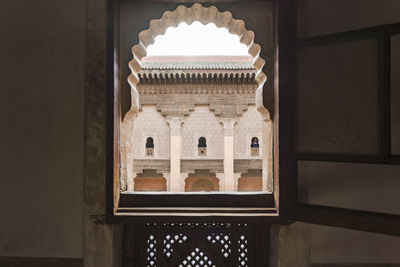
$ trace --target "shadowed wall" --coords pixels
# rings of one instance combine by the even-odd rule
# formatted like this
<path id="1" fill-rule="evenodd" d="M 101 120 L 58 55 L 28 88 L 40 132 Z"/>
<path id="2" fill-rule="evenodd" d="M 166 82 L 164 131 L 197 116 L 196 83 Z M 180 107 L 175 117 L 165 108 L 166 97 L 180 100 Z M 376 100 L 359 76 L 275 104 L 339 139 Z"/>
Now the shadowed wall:
<path id="1" fill-rule="evenodd" d="M 0 256 L 66 258 L 83 258 L 82 237 L 83 233 L 82 212 L 83 155 L 84 81 L 84 70 L 86 27 L 86 2 L 81 0 L 63 1 L 24 1 L 1 1 L 0 6 L 0 33 L 1 37 L 0 62 L 0 77 L 1 82 L 0 97 L 1 146 L 0 169 L 1 182 L 0 189 Z M 18 266 L 35 266 L 34 260 L 29 263 L 25 261 Z M 17 266 L 18 260 L 10 259 L 10 266 Z M 7 266 L 5 261 L 0 261 L 0 266 Z M 66 260 L 73 266 L 77 262 Z"/>

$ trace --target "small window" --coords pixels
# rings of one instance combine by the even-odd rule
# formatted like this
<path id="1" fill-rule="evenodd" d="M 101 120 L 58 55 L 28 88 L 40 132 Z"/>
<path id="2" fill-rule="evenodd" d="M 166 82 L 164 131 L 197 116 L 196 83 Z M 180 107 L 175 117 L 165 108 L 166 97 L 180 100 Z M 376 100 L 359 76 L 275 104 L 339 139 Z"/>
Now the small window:
<path id="1" fill-rule="evenodd" d="M 207 154 L 207 149 L 206 138 L 202 137 L 200 137 L 198 141 L 198 155 L 201 156 L 206 156 Z"/>
<path id="2" fill-rule="evenodd" d="M 148 139 L 147 137 L 146 146 L 146 156 L 154 156 L 154 143 L 153 138 L 149 137 Z"/>
<path id="3" fill-rule="evenodd" d="M 253 137 L 251 140 L 251 156 L 259 156 L 259 141 L 257 137 Z"/>

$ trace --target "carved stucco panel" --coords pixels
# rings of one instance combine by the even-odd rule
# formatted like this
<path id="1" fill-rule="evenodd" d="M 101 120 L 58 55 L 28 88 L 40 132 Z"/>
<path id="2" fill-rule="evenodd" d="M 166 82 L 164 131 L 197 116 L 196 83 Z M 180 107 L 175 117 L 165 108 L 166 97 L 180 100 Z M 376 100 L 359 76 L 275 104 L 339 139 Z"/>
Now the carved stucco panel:
<path id="1" fill-rule="evenodd" d="M 182 159 L 223 159 L 223 130 L 222 126 L 219 122 L 219 119 L 210 111 L 208 106 L 195 106 L 195 109 L 185 119 L 182 128 Z M 205 137 L 207 141 L 207 156 L 198 156 L 197 147 L 199 137 Z"/>
<path id="2" fill-rule="evenodd" d="M 155 105 L 151 106 L 145 105 L 142 109 L 138 114 L 134 121 L 133 131 L 131 136 L 132 144 L 132 153 L 131 158 L 136 159 L 149 159 L 149 157 L 145 155 L 145 145 L 147 137 L 152 137 L 154 141 L 154 158 L 159 159 L 169 159 L 170 144 L 169 131 L 169 127 L 167 123 L 165 118 L 157 110 Z"/>
<path id="3" fill-rule="evenodd" d="M 259 140 L 260 146 L 264 145 L 263 144 L 262 135 L 262 123 L 263 125 L 262 115 L 258 111 L 255 105 L 250 105 L 252 106 L 248 106 L 248 110 L 241 116 L 237 118 L 237 123 L 235 128 L 234 143 L 234 159 L 257 159 L 262 158 L 262 155 L 258 156 L 250 156 L 250 152 L 251 138 L 256 136 Z"/>

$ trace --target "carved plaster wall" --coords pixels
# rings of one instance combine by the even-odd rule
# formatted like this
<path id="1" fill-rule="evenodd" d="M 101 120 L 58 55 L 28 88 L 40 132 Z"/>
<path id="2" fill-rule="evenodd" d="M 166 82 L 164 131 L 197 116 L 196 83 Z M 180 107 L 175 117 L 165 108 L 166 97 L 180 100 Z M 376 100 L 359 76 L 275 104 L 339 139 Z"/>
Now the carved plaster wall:
<path id="1" fill-rule="evenodd" d="M 265 143 L 262 137 L 263 122 L 261 114 L 257 110 L 255 105 L 248 106 L 248 111 L 243 113 L 243 115 L 238 118 L 237 123 L 235 128 L 234 141 L 234 148 L 235 146 L 234 155 L 234 159 L 260 159 L 264 156 L 262 153 L 262 149 L 260 149 L 260 156 L 251 156 L 251 149 L 250 151 L 251 139 L 253 137 L 257 137 L 259 141 L 260 148 L 262 148 Z"/>
<path id="2" fill-rule="evenodd" d="M 208 106 L 204 105 L 202 106 L 195 106 L 194 110 L 187 116 L 183 120 L 181 131 L 182 139 L 182 159 L 194 160 L 197 159 L 223 159 L 223 128 L 218 117 L 210 110 Z M 130 154 L 128 154 L 128 158 L 133 159 L 146 160 L 168 160 L 170 147 L 170 130 L 165 117 L 158 112 L 155 105 L 144 105 L 134 121 L 132 135 L 132 149 Z M 263 156 L 261 148 L 259 156 L 251 156 L 250 146 L 252 137 L 257 137 L 262 148 L 264 144 L 262 133 L 263 123 L 261 115 L 257 110 L 255 105 L 251 105 L 236 121 L 234 133 L 234 159 L 261 159 Z M 205 137 L 207 141 L 207 156 L 198 156 L 197 147 L 199 137 Z M 149 157 L 145 155 L 145 145 L 147 137 L 152 137 L 154 141 L 154 156 Z"/>
<path id="3" fill-rule="evenodd" d="M 169 127 L 164 117 L 157 110 L 155 105 L 143 105 L 141 111 L 137 115 L 135 119 L 133 124 L 132 137 L 132 153 L 130 154 L 130 158 L 137 159 L 169 159 L 170 139 L 169 137 L 170 131 Z M 150 157 L 145 155 L 145 144 L 148 137 L 152 137 L 154 141 L 154 156 Z"/>
<path id="4" fill-rule="evenodd" d="M 182 159 L 223 159 L 223 134 L 222 127 L 214 113 L 210 111 L 208 106 L 195 106 L 195 108 L 185 120 L 182 129 Z M 207 156 L 198 156 L 197 146 L 199 137 L 205 137 L 207 144 Z"/>

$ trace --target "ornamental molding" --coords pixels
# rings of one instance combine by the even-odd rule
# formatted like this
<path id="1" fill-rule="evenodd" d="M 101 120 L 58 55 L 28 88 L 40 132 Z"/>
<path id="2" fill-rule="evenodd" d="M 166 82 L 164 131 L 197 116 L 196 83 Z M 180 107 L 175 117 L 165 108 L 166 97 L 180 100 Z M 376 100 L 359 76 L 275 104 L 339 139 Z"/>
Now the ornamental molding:
<path id="1" fill-rule="evenodd" d="M 226 82 L 250 82 L 255 80 L 256 74 L 254 71 L 248 70 L 230 70 L 229 72 L 224 70 L 141 70 L 138 76 L 140 79 L 141 83 L 146 82 L 163 82 L 167 81 L 176 82 L 205 82 L 209 81 Z"/>
<path id="2" fill-rule="evenodd" d="M 169 117 L 166 120 L 170 128 L 170 135 L 173 136 L 181 136 L 181 128 L 184 121 L 182 117 Z M 179 110 L 177 113 L 177 116 L 181 116 L 182 114 L 179 113 Z"/>
<path id="3" fill-rule="evenodd" d="M 254 96 L 257 89 L 257 85 L 250 83 L 205 83 L 207 82 L 199 83 L 190 82 L 184 83 L 160 83 L 162 82 L 150 84 L 146 83 L 140 83 L 137 88 L 139 94 L 143 97 L 143 95 L 159 95 L 168 94 L 187 95 L 191 95 L 206 94 L 210 96 L 214 96 L 229 95 L 232 100 L 232 94 L 242 94 L 240 95 L 247 94 Z M 141 100 L 140 98 L 140 102 L 144 102 Z M 181 98 L 183 96 L 178 96 Z"/>

